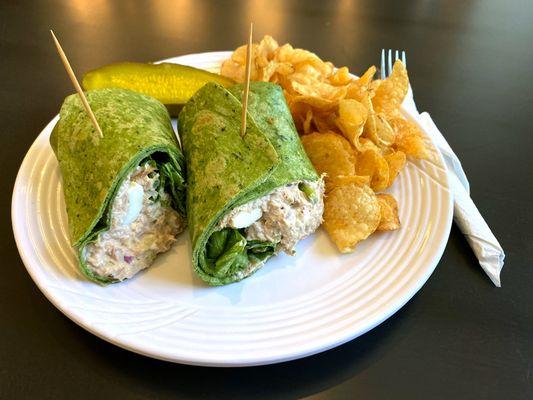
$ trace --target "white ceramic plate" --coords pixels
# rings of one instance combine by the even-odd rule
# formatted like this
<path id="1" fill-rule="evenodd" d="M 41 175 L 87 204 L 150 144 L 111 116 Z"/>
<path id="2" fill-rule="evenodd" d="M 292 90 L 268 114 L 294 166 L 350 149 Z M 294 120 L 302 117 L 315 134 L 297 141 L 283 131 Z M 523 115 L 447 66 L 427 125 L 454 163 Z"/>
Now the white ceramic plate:
<path id="1" fill-rule="evenodd" d="M 40 289 L 55 306 L 76 323 L 98 336 L 123 348 L 155 358 L 188 364 L 218 366 L 244 366 L 274 363 L 300 358 L 332 348 L 363 334 L 389 317 L 401 307 L 421 288 L 435 268 L 443 252 L 449 235 L 453 207 L 445 167 L 440 154 L 433 148 L 431 162 L 409 162 L 390 191 L 399 201 L 402 228 L 397 232 L 375 234 L 357 247 L 353 254 L 340 255 L 322 230 L 300 243 L 295 257 L 281 255 L 269 261 L 259 272 L 241 282 L 222 287 L 208 287 L 195 276 L 191 266 L 188 233 L 182 234 L 171 251 L 159 257 L 151 268 L 128 281 L 104 287 L 88 281 L 78 270 L 76 256 L 69 244 L 59 168 L 48 141 L 57 115 L 38 136 L 23 161 L 15 184 L 12 203 L 12 222 L 18 249 L 29 273 Z M 216 71 L 221 61 L 229 56 L 228 51 L 184 56 L 168 60 Z"/>

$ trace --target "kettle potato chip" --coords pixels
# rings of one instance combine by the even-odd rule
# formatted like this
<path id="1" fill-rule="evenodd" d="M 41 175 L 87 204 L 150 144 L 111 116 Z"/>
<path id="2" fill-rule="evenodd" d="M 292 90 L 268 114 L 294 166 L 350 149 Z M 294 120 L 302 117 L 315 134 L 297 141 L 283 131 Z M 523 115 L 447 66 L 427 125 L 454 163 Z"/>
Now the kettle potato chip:
<path id="1" fill-rule="evenodd" d="M 333 132 L 323 133 L 319 133 L 315 132 L 302 137 L 302 142 L 306 152 L 315 168 L 319 174 L 326 174 L 326 185 L 328 185 L 329 180 L 340 175 L 346 176 L 355 175 L 354 156 L 353 151 L 350 145 L 344 137 Z"/>
<path id="2" fill-rule="evenodd" d="M 370 89 L 370 85 L 374 76 L 376 72 L 376 66 L 372 66 L 358 79 L 354 80 L 348 84 L 347 98 L 353 99 L 357 100 L 361 102 L 365 97 L 372 97 L 373 93 Z"/>
<path id="3" fill-rule="evenodd" d="M 394 143 L 394 147 L 408 155 L 421 159 L 428 159 L 428 151 L 422 138 L 422 134 L 417 125 L 407 119 L 399 118 L 394 118 L 390 120 L 391 125 L 396 133 L 396 138 Z"/>
<path id="4" fill-rule="evenodd" d="M 395 132 L 388 122 L 383 114 L 376 114 L 375 121 L 376 125 L 376 129 L 377 145 L 381 147 L 389 147 L 393 145 L 395 141 L 395 136 L 396 136 Z"/>
<path id="5" fill-rule="evenodd" d="M 353 251 L 357 243 L 365 239 L 377 229 L 381 219 L 381 207 L 374 192 L 367 185 L 358 185 L 351 183 L 333 188 L 325 198 L 324 205 L 324 226 L 329 235 L 338 248 L 340 252 L 345 253 Z"/>
<path id="6" fill-rule="evenodd" d="M 329 181 L 330 185 L 325 189 L 330 190 L 336 187 L 351 184 L 355 184 L 359 186 L 364 185 L 370 185 L 370 176 L 350 175 L 338 175 L 334 177 L 331 177 Z"/>
<path id="7" fill-rule="evenodd" d="M 367 121 L 364 128 L 364 136 L 372 140 L 377 140 L 376 132 L 375 119 L 375 114 L 372 103 L 370 95 L 368 93 L 361 98 L 360 102 L 367 108 L 368 116 Z"/>
<path id="8" fill-rule="evenodd" d="M 339 86 L 344 86 L 348 84 L 352 81 L 353 78 L 351 76 L 347 67 L 344 67 L 340 68 L 335 72 L 333 74 L 330 78 L 330 82 L 332 85 Z"/>
<path id="9" fill-rule="evenodd" d="M 389 179 L 389 167 L 387 162 L 383 156 L 379 152 L 372 149 L 370 149 L 358 154 L 356 164 L 356 175 L 370 176 L 370 187 L 377 192 L 384 190 L 388 187 Z"/>
<path id="10" fill-rule="evenodd" d="M 406 155 L 401 151 L 396 151 L 389 154 L 383 155 L 389 167 L 389 179 L 387 187 L 391 186 L 399 173 L 404 167 L 406 162 Z"/>
<path id="11" fill-rule="evenodd" d="M 359 137 L 361 136 L 368 114 L 367 108 L 362 104 L 356 100 L 352 99 L 344 99 L 339 102 L 339 116 L 336 121 L 336 122 L 339 127 L 341 132 L 351 143 L 355 148 L 360 149 Z"/>
<path id="12" fill-rule="evenodd" d="M 378 194 L 376 196 L 380 206 L 380 220 L 379 224 L 377 228 L 378 231 L 390 231 L 395 230 L 400 228 L 400 222 L 398 214 L 398 206 L 396 200 L 392 195 L 386 194 Z"/>
<path id="13" fill-rule="evenodd" d="M 372 99 L 374 108 L 377 113 L 382 113 L 391 117 L 398 115 L 400 107 L 407 93 L 409 85 L 409 82 L 406 68 L 401 61 L 397 60 L 394 64 L 391 75 L 381 82 L 375 91 L 375 95 Z"/>

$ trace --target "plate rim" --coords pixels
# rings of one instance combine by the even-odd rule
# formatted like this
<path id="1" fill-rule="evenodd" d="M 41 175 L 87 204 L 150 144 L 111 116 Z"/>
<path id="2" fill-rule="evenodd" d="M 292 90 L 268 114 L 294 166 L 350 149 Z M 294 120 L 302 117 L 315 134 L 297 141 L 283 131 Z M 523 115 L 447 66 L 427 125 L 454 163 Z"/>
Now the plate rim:
<path id="1" fill-rule="evenodd" d="M 447 211 L 443 238 L 435 248 L 432 253 L 431 261 L 421 277 L 398 299 L 393 307 L 389 307 L 386 312 L 381 314 L 363 329 L 347 335 L 322 347 L 303 352 L 289 353 L 283 357 L 275 356 L 271 358 L 264 357 L 260 359 L 234 362 L 209 359 L 208 358 L 182 359 L 153 352 L 134 346 L 128 345 L 125 340 L 119 340 L 110 335 L 106 336 L 97 329 L 81 320 L 57 299 L 47 287 L 37 278 L 37 272 L 32 269 L 32 262 L 29 258 L 23 245 L 25 240 L 22 224 L 15 224 L 17 209 L 18 198 L 24 198 L 21 188 L 24 173 L 29 162 L 29 156 L 34 148 L 43 140 L 41 134 L 56 123 L 60 115 L 56 114 L 40 132 L 27 151 L 21 163 L 14 183 L 11 201 L 11 223 L 18 252 L 24 265 L 30 276 L 39 289 L 52 304 L 63 314 L 82 328 L 102 339 L 114 345 L 141 355 L 165 361 L 190 365 L 218 367 L 239 367 L 265 365 L 285 362 L 317 354 L 334 348 L 365 334 L 392 316 L 414 297 L 425 284 L 433 273 L 440 261 L 447 245 L 453 219 L 453 193 L 450 189 L 448 171 L 441 152 L 430 137 L 428 137 L 435 149 L 444 172 L 445 183 L 446 187 L 444 201 L 447 205 Z M 189 57 L 193 58 L 231 55 L 231 51 L 216 51 L 212 52 L 193 53 L 164 59 L 156 62 L 176 62 L 177 59 Z M 415 120 L 417 116 L 402 107 L 402 111 Z"/>

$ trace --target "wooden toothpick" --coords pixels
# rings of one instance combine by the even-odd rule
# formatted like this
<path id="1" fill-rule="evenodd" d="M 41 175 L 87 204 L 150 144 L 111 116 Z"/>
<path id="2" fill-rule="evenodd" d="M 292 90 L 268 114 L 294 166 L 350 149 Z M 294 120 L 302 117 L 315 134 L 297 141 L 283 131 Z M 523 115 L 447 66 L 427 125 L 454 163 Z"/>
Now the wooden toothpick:
<path id="1" fill-rule="evenodd" d="M 245 80 L 245 84 L 242 99 L 242 106 L 243 104 L 242 112 L 241 137 L 244 137 L 246 130 L 246 117 L 248 102 L 248 98 L 250 82 L 251 70 L 252 49 L 253 41 L 253 23 L 250 23 L 249 38 L 247 49 L 246 61 Z"/>
<path id="2" fill-rule="evenodd" d="M 99 134 L 102 139 L 103 137 L 103 133 L 90 106 L 84 93 L 61 46 L 53 31 L 51 29 L 50 31 L 53 39 L 60 57 L 68 75 L 80 97 L 81 101 L 95 128 Z"/>

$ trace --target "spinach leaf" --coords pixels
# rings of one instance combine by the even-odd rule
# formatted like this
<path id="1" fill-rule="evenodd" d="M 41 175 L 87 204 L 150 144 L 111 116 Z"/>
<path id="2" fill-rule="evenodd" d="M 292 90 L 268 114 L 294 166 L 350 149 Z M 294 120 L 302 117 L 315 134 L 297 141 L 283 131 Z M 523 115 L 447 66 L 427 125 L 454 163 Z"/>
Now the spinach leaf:
<path id="1" fill-rule="evenodd" d="M 171 194 L 173 208 L 179 211 L 183 214 L 185 213 L 185 181 L 175 166 L 172 162 L 162 162 L 159 167 L 161 180 L 161 186 L 163 190 L 165 190 Z"/>
<path id="2" fill-rule="evenodd" d="M 208 258 L 212 259 L 216 259 L 223 253 L 225 249 L 228 236 L 229 230 L 225 229 L 220 231 L 214 232 L 207 243 L 206 248 L 206 253 Z"/>
<path id="3" fill-rule="evenodd" d="M 257 240 L 247 240 L 244 235 L 244 230 L 226 228 L 212 234 L 207 243 L 203 258 L 215 276 L 222 277 L 235 274 L 240 270 L 245 269 L 251 264 L 256 264 L 264 261 L 274 254 L 276 244 Z"/>
<path id="4" fill-rule="evenodd" d="M 268 242 L 264 242 L 257 240 L 252 240 L 247 242 L 247 252 L 250 262 L 255 263 L 259 263 L 264 261 L 270 257 L 274 253 L 276 245 L 273 243 Z"/>
<path id="5" fill-rule="evenodd" d="M 147 163 L 158 171 L 159 175 L 159 180 L 155 183 L 158 194 L 150 198 L 154 202 L 161 200 L 161 194 L 166 191 L 170 196 L 170 204 L 164 203 L 164 207 L 169 205 L 183 215 L 185 214 L 185 182 L 179 171 L 176 167 L 177 161 L 170 155 L 165 155 L 165 159 L 156 156 L 157 160 L 150 156 L 143 160 L 142 164 Z"/>
<path id="6" fill-rule="evenodd" d="M 251 240 L 247 242 L 247 250 L 249 250 L 254 253 L 258 253 L 263 252 L 275 247 L 274 243 L 260 241 L 258 240 Z"/>
<path id="7" fill-rule="evenodd" d="M 243 235 L 241 235 L 239 231 L 234 229 L 228 229 L 227 238 L 224 253 L 217 258 L 215 264 L 214 268 L 216 276 L 224 276 L 230 272 L 245 267 L 247 263 L 246 250 L 246 244 L 247 242 Z"/>

